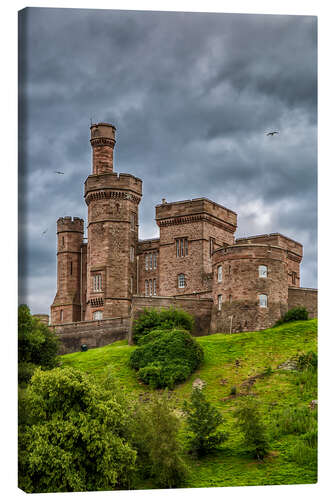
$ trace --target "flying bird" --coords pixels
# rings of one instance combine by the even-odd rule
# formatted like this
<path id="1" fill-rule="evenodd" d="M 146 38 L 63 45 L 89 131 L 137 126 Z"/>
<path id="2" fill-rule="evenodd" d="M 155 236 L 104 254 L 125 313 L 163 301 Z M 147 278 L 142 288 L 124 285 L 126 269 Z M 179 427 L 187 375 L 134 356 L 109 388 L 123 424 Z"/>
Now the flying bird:
<path id="1" fill-rule="evenodd" d="M 64 174 L 64 172 L 58 171 L 54 171 L 54 173 L 59 174 L 65 175 Z"/>
<path id="2" fill-rule="evenodd" d="M 274 132 L 270 132 L 265 135 L 270 136 L 274 136 L 274 134 L 278 134 L 280 132 L 276 131 L 272 131 Z"/>
<path id="3" fill-rule="evenodd" d="M 45 234 L 47 234 L 45 233 L 49 230 L 47 229 L 43 231 L 41 235 L 43 236 Z"/>

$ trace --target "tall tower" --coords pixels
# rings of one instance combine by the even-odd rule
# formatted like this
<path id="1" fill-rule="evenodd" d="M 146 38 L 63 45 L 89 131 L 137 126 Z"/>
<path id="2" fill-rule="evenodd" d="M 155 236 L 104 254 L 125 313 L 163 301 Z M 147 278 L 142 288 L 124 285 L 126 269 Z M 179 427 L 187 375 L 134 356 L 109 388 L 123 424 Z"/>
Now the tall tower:
<path id="1" fill-rule="evenodd" d="M 136 251 L 138 239 L 138 207 L 142 194 L 142 180 L 129 174 L 118 174 L 113 172 L 113 153 L 115 142 L 115 126 L 105 123 L 99 123 L 91 125 L 92 167 L 92 173 L 85 182 L 85 200 L 88 207 L 88 237 L 87 260 L 87 290 L 85 320 L 89 320 L 125 316 L 129 314 L 132 293 L 137 293 L 136 286 L 137 280 L 136 257 Z"/>
<path id="2" fill-rule="evenodd" d="M 57 292 L 51 308 L 51 324 L 75 322 L 81 320 L 81 276 L 82 272 L 81 259 L 81 249 L 83 241 L 84 225 L 83 219 L 68 216 L 58 219 L 57 224 Z"/>

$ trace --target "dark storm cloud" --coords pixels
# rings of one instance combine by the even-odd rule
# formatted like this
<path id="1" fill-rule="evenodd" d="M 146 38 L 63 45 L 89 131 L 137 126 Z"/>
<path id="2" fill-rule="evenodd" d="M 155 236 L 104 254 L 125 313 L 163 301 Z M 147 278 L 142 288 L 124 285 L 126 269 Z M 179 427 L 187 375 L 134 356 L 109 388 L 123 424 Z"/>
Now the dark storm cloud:
<path id="1" fill-rule="evenodd" d="M 238 236 L 280 231 L 304 244 L 302 286 L 316 286 L 316 167 L 317 49 L 316 18 L 303 16 L 287 16 L 75 10 L 33 8 L 22 13 L 21 63 L 21 112 L 20 135 L 21 157 L 20 182 L 20 213 L 24 230 L 20 245 L 22 258 L 20 267 L 22 300 L 30 304 L 34 312 L 46 312 L 53 299 L 56 283 L 56 219 L 65 215 L 87 217 L 83 196 L 83 184 L 91 169 L 89 134 L 90 121 L 109 121 L 117 126 L 115 157 L 115 171 L 131 173 L 143 179 L 144 196 L 140 206 L 140 237 L 158 236 L 154 218 L 154 207 L 164 196 L 170 201 L 206 196 L 238 212 Z M 269 130 L 279 130 L 279 135 L 266 137 Z M 55 170 L 66 172 L 63 176 L 55 174 Z M 47 232 L 42 239 L 40 234 L 47 228 Z"/>

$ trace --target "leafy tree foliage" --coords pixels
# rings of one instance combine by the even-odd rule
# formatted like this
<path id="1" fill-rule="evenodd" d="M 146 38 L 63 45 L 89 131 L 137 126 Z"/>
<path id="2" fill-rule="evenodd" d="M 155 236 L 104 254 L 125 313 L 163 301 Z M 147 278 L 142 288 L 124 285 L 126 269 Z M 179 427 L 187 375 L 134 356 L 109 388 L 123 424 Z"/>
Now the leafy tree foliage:
<path id="1" fill-rule="evenodd" d="M 254 458 L 261 459 L 267 454 L 269 447 L 268 438 L 266 434 L 266 430 L 262 422 L 257 401 L 254 398 L 248 397 L 239 403 L 239 406 L 235 412 L 237 424 L 244 436 L 244 443 L 248 451 L 252 454 Z"/>
<path id="2" fill-rule="evenodd" d="M 19 487 L 28 492 L 60 492 L 105 490 L 130 487 L 137 453 L 125 439 L 126 433 L 127 412 L 102 386 L 98 386 L 86 375 L 70 368 L 56 368 L 48 371 L 36 370 L 26 391 L 26 396 L 20 405 L 21 413 L 19 417 Z"/>
<path id="3" fill-rule="evenodd" d="M 275 326 L 278 326 L 284 323 L 294 321 L 299 321 L 308 320 L 308 312 L 305 307 L 296 307 L 292 309 L 291 309 L 280 318 L 275 324 Z"/>
<path id="4" fill-rule="evenodd" d="M 192 392 L 190 399 L 190 402 L 184 401 L 183 410 L 187 416 L 188 438 L 190 450 L 200 456 L 208 453 L 222 443 L 227 439 L 227 434 L 217 429 L 224 421 L 222 416 L 218 410 L 207 400 L 203 392 L 199 388 L 195 388 Z"/>
<path id="5" fill-rule="evenodd" d="M 153 330 L 160 329 L 164 330 L 179 329 L 184 329 L 192 333 L 194 326 L 194 319 L 190 314 L 183 310 L 174 308 L 164 309 L 159 310 L 152 308 L 149 309 L 145 309 L 138 319 L 134 322 L 133 329 L 133 339 L 135 343 L 138 343 L 141 338 L 148 334 Z"/>
<path id="6" fill-rule="evenodd" d="M 141 477 L 152 478 L 156 486 L 162 488 L 167 488 L 178 487 L 182 485 L 187 473 L 187 468 L 181 456 L 181 448 L 177 437 L 180 424 L 178 417 L 173 413 L 168 404 L 166 394 L 161 397 L 154 395 L 152 401 L 148 404 L 141 405 L 137 404 L 135 407 L 134 417 L 132 420 L 132 443 L 138 454 L 137 463 Z"/>
<path id="7" fill-rule="evenodd" d="M 133 351 L 130 357 L 130 366 L 138 371 L 139 378 L 145 383 L 150 385 L 155 388 L 162 388 L 164 387 L 173 388 L 176 383 L 186 380 L 191 373 L 200 365 L 203 359 L 203 349 L 191 336 L 187 331 L 174 329 L 176 330 L 156 332 L 151 340 Z"/>
<path id="8" fill-rule="evenodd" d="M 55 334 L 48 327 L 39 320 L 31 315 L 30 311 L 27 305 L 20 305 L 18 309 L 18 358 L 19 364 L 24 363 L 28 363 L 40 366 L 47 369 L 50 369 L 58 365 L 57 354 L 59 345 L 59 341 Z M 23 366 L 21 369 L 24 379 L 26 377 L 28 368 Z"/>

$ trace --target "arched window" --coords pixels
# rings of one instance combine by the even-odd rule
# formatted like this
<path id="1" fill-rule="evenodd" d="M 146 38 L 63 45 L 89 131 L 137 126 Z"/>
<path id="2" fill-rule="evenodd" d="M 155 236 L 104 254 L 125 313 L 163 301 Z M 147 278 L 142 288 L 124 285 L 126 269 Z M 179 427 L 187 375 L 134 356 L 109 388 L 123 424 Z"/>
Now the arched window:
<path id="1" fill-rule="evenodd" d="M 98 311 L 94 311 L 93 315 L 93 319 L 96 320 L 102 320 L 103 318 L 103 312 L 99 310 Z"/>
<path id="2" fill-rule="evenodd" d="M 178 277 L 178 288 L 184 288 L 185 286 L 185 275 L 183 274 L 179 274 Z"/>
<path id="3" fill-rule="evenodd" d="M 267 308 L 267 295 L 263 294 L 260 294 L 259 297 L 259 306 L 265 308 Z"/>
<path id="4" fill-rule="evenodd" d="M 259 277 L 263 278 L 267 278 L 267 266 L 263 265 L 260 265 L 258 268 L 259 273 Z"/>
<path id="5" fill-rule="evenodd" d="M 222 265 L 219 265 L 217 268 L 217 280 L 218 282 L 222 282 Z"/>
<path id="6" fill-rule="evenodd" d="M 222 307 L 222 295 L 218 295 L 218 310 L 221 311 Z"/>

